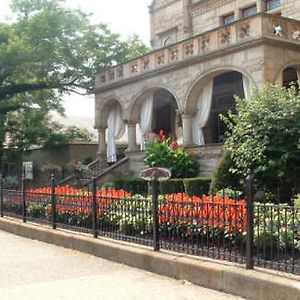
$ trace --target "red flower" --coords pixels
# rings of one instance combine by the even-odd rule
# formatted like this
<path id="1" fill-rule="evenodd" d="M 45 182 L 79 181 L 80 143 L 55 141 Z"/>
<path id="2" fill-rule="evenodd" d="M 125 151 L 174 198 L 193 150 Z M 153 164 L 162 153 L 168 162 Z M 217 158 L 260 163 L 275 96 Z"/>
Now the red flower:
<path id="1" fill-rule="evenodd" d="M 176 149 L 178 146 L 177 142 L 175 141 L 174 140 L 171 144 L 171 148 L 174 149 Z"/>

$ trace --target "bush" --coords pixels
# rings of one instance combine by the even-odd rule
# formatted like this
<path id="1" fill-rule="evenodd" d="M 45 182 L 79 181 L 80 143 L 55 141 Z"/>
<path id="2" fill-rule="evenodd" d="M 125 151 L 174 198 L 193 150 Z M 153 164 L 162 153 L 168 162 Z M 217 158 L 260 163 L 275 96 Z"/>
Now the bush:
<path id="1" fill-rule="evenodd" d="M 200 196 L 204 194 L 208 194 L 211 182 L 211 178 L 203 177 L 196 177 L 194 178 L 188 178 L 183 180 L 184 188 L 186 193 L 191 196 L 195 195 Z"/>
<path id="2" fill-rule="evenodd" d="M 197 176 L 199 172 L 199 163 L 195 157 L 190 153 L 189 153 L 182 147 L 178 147 L 177 142 L 171 142 L 164 134 L 162 130 L 159 135 L 154 134 L 153 138 L 147 141 L 147 147 L 145 151 L 145 155 L 144 160 L 145 164 L 150 167 L 164 167 L 170 169 L 172 174 L 172 178 L 189 178 Z"/>
<path id="3" fill-rule="evenodd" d="M 114 181 L 114 188 L 117 189 L 123 189 L 128 192 L 130 192 L 133 194 L 147 194 L 148 188 L 148 183 L 145 181 L 140 180 L 136 179 L 137 180 L 131 179 L 119 179 Z"/>
<path id="4" fill-rule="evenodd" d="M 233 161 L 232 161 L 230 152 L 227 152 L 220 162 L 216 170 L 212 180 L 211 183 L 210 190 L 213 194 L 214 193 L 224 188 L 237 189 L 241 189 L 242 185 L 240 175 L 237 174 L 232 172 L 231 170 L 233 167 Z"/>
<path id="5" fill-rule="evenodd" d="M 267 83 L 262 90 L 255 90 L 252 95 L 247 101 L 237 98 L 236 103 L 237 115 L 230 111 L 227 117 L 223 116 L 222 118 L 227 127 L 225 147 L 229 151 L 234 164 L 235 171 L 242 176 L 251 170 L 260 188 L 272 191 L 276 191 L 278 187 L 287 194 L 293 187 L 296 188 L 300 172 L 300 149 L 299 145 L 300 127 L 300 95 L 296 86 L 292 86 L 287 88 Z"/>
<path id="6" fill-rule="evenodd" d="M 177 193 L 181 193 L 185 191 L 183 179 L 171 179 L 167 181 L 160 182 L 160 193 L 164 195 L 167 194 Z"/>

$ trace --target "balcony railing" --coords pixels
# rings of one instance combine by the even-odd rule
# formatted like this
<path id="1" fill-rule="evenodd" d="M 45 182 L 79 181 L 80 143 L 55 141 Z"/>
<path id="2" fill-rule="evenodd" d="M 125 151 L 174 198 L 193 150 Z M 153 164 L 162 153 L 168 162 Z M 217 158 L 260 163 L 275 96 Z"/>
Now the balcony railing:
<path id="1" fill-rule="evenodd" d="M 116 83 L 145 74 L 160 70 L 173 65 L 184 63 L 189 60 L 206 57 L 208 55 L 227 48 L 233 47 L 262 38 L 275 39 L 300 44 L 300 21 L 289 19 L 274 15 L 262 13 L 235 22 L 198 35 L 194 37 L 157 50 L 149 53 L 120 65 L 108 69 L 100 73 L 96 77 L 96 89 Z"/>

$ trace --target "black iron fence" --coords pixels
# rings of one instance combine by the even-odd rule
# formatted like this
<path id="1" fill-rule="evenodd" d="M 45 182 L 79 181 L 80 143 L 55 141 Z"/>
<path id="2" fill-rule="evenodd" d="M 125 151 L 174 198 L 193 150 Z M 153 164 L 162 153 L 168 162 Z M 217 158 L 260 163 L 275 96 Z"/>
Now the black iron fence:
<path id="1" fill-rule="evenodd" d="M 22 190 L 14 190 L 4 189 L 2 185 L 0 191 L 0 216 L 19 218 L 24 222 L 28 221 L 50 225 L 54 228 L 65 228 L 91 234 L 96 238 L 100 236 L 141 244 L 152 247 L 156 251 L 163 249 L 197 255 L 244 264 L 249 270 L 255 266 L 269 268 L 300 275 L 300 209 L 295 206 L 284 204 L 264 203 L 253 202 L 253 196 L 254 192 L 252 178 L 248 177 L 247 182 L 245 199 L 232 199 L 225 195 L 193 196 L 182 193 L 175 193 L 167 195 L 159 195 L 157 181 L 153 183 L 150 195 L 133 194 L 122 189 L 104 188 L 98 188 L 95 178 L 88 187 L 77 189 L 67 186 L 56 186 L 54 178 L 51 179 L 51 184 L 48 188 L 34 189 L 26 188 L 24 183 Z"/>

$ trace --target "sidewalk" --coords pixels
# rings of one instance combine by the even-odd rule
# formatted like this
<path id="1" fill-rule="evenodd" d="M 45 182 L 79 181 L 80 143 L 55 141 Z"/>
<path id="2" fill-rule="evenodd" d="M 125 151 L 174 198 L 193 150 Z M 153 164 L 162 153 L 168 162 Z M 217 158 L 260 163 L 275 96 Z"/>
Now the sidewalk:
<path id="1" fill-rule="evenodd" d="M 172 279 L 145 271 L 129 267 L 86 254 L 37 241 L 24 238 L 0 231 L 0 300 L 29 300 L 83 299 L 96 300 L 123 299 L 151 300 L 162 299 L 166 300 L 187 299 L 228 300 L 241 298 L 214 291 L 191 284 L 187 282 Z"/>

